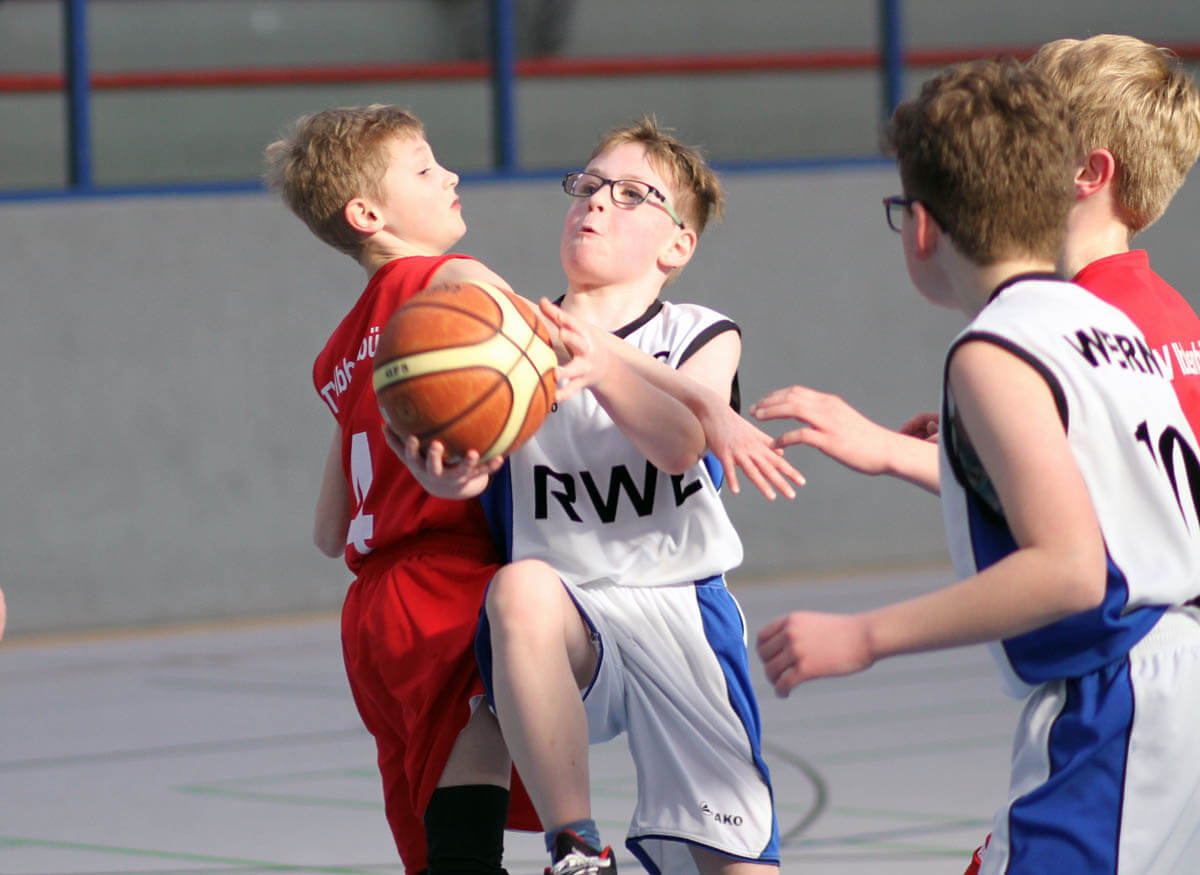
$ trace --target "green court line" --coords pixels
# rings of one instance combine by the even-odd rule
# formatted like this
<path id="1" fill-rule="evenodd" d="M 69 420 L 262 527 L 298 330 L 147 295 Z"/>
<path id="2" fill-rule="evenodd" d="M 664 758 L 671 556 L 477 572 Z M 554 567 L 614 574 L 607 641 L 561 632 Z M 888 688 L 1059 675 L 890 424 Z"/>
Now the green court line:
<path id="1" fill-rule="evenodd" d="M 369 875 L 383 871 L 373 866 L 369 869 L 338 866 L 328 866 L 278 863 L 269 861 L 173 852 L 117 846 L 109 846 L 97 844 L 47 840 L 10 836 L 0 836 L 0 847 L 15 848 L 35 848 L 76 851 L 152 859 L 258 868 L 278 872 L 330 873 L 334 875 Z"/>
<path id="2" fill-rule="evenodd" d="M 950 818 L 939 821 L 926 823 L 920 826 L 912 825 L 837 836 L 801 839 L 794 846 L 798 848 L 808 848 L 824 846 L 853 845 L 876 845 L 928 834 L 963 829 L 975 830 L 990 825 L 991 820 L 983 821 L 976 818 Z"/>
<path id="3" fill-rule="evenodd" d="M 991 713 L 1016 714 L 1019 706 L 1013 700 L 993 697 L 986 699 L 974 699 L 934 706 L 918 705 L 902 708 L 883 708 L 839 713 L 825 717 L 815 717 L 799 716 L 793 719 L 777 719 L 772 721 L 771 729 L 773 735 L 785 734 L 787 730 L 838 728 L 870 721 L 893 723 L 927 720 L 932 717 L 970 714 L 974 715 Z"/>
<path id="4" fill-rule="evenodd" d="M 820 853 L 797 853 L 794 848 L 785 848 L 782 856 L 784 864 L 795 864 L 829 862 L 885 862 L 956 859 L 962 859 L 964 868 L 970 860 L 972 850 L 965 851 L 961 848 L 914 847 L 909 845 L 896 843 L 882 843 L 865 848 L 861 852 L 851 853 L 826 852 Z"/>
<path id="5" fill-rule="evenodd" d="M 849 817 L 868 818 L 876 819 L 883 818 L 929 822 L 942 821 L 950 819 L 962 820 L 970 826 L 990 826 L 992 820 L 975 818 L 971 819 L 959 818 L 955 816 L 908 810 L 866 808 L 859 806 L 835 806 L 830 811 Z"/>
<path id="6" fill-rule="evenodd" d="M 335 777 L 341 778 L 376 779 L 379 773 L 374 770 L 366 768 L 339 767 L 322 769 L 280 773 L 268 775 L 247 776 L 188 786 L 203 787 L 219 787 L 249 784 L 272 783 L 283 783 Z"/>
<path id="7" fill-rule="evenodd" d="M 334 698 L 350 700 L 349 688 L 343 684 L 318 685 L 309 683 L 297 683 L 281 681 L 244 681 L 162 676 L 146 678 L 145 685 L 157 688 L 182 691 L 227 692 L 257 695 L 274 694 L 332 699 Z"/>
<path id="8" fill-rule="evenodd" d="M 932 755 L 954 750 L 966 750 L 1011 743 L 1011 733 L 986 736 L 979 736 L 957 739 L 945 739 L 919 744 L 902 745 L 836 752 L 823 752 L 820 756 L 821 763 L 851 763 L 882 759 Z"/>
<path id="9" fill-rule="evenodd" d="M 327 730 L 317 732 L 223 740 L 89 753 L 25 759 L 0 763 L 0 772 L 59 767 L 67 765 L 148 759 L 165 756 L 176 756 L 186 754 L 258 749 L 263 747 L 274 748 L 300 744 L 322 743 L 358 737 L 366 733 L 360 726 L 353 729 Z"/>
<path id="10" fill-rule="evenodd" d="M 813 801 L 798 821 L 785 831 L 781 826 L 780 845 L 787 845 L 805 832 L 824 812 L 828 804 L 828 785 L 820 771 L 808 761 L 791 751 L 765 741 L 762 745 L 764 753 L 769 753 L 796 769 L 808 780 L 813 792 Z M 778 787 L 778 777 L 772 777 L 772 783 Z M 778 802 L 776 802 L 776 818 L 778 819 Z"/>
<path id="11" fill-rule="evenodd" d="M 243 791 L 198 785 L 177 788 L 182 792 L 196 795 L 209 796 L 246 801 L 255 801 L 314 807 L 320 806 L 324 807 L 369 810 L 383 810 L 382 802 L 348 799 L 340 799 L 334 797 L 291 795 L 261 791 Z"/>
<path id="12" fill-rule="evenodd" d="M 181 785 L 176 788 L 179 792 L 236 799 L 279 803 L 293 805 L 316 806 L 370 810 L 383 810 L 382 800 L 345 799 L 332 796 L 290 794 L 265 790 L 239 789 L 248 785 L 258 786 L 335 778 L 374 779 L 374 785 L 378 784 L 376 772 L 365 769 L 339 768 L 238 778 L 217 782 Z"/>

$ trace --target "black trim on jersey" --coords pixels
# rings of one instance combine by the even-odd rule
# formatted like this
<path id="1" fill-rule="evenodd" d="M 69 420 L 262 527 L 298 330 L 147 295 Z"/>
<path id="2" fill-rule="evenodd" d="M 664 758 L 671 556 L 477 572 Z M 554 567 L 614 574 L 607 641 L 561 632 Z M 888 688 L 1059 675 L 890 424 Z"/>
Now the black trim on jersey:
<path id="1" fill-rule="evenodd" d="M 655 317 L 663 308 L 662 300 L 656 299 L 646 310 L 643 314 L 631 322 L 613 332 L 618 337 L 623 339 L 628 337 L 632 333 Z"/>
<path id="2" fill-rule="evenodd" d="M 946 355 L 943 378 L 944 391 L 941 417 L 946 426 L 950 423 L 948 400 L 950 396 L 949 368 L 953 355 L 961 345 L 970 341 L 982 341 L 990 343 L 1013 354 L 1034 369 L 1046 383 L 1052 394 L 1065 433 L 1069 425 L 1069 412 L 1065 394 L 1059 381 L 1043 362 L 1008 338 L 988 332 L 977 331 L 964 334 L 952 344 Z M 948 446 L 946 455 L 957 480 L 966 490 L 979 494 L 962 468 L 959 455 Z M 997 289 L 997 293 L 1007 285 L 1003 284 Z"/>
<path id="3" fill-rule="evenodd" d="M 683 353 L 679 362 L 680 367 L 691 357 L 716 336 L 733 330 L 741 337 L 741 330 L 739 325 L 731 320 L 725 319 L 714 323 L 696 336 Z M 730 399 L 730 405 L 734 411 L 740 413 L 741 400 L 738 374 L 736 370 L 731 384 Z"/>
<path id="4" fill-rule="evenodd" d="M 741 336 L 740 326 L 731 320 L 725 319 L 714 323 L 697 335 L 683 352 L 680 359 L 679 363 L 680 367 L 714 337 L 732 330 Z"/>
<path id="5" fill-rule="evenodd" d="M 992 292 L 987 299 L 988 303 L 994 300 L 1005 289 L 1019 282 L 1030 280 L 1047 280 L 1061 282 L 1067 282 L 1066 278 L 1055 272 L 1044 272 L 1032 272 L 1014 275 L 998 285 Z"/>

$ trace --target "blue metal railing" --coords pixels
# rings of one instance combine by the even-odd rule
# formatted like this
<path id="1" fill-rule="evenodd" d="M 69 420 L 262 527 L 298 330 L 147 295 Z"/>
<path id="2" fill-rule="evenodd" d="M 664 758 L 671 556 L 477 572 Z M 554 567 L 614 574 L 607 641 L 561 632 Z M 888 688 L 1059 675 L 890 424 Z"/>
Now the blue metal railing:
<path id="1" fill-rule="evenodd" d="M 91 99 L 88 51 L 87 0 L 62 0 L 64 11 L 64 36 L 67 148 L 67 188 L 62 194 L 93 194 L 92 137 L 90 118 Z M 518 174 L 520 165 L 516 118 L 516 62 L 513 0 L 489 0 L 491 63 L 492 121 L 492 159 L 494 172 L 506 175 Z M 901 23 L 902 0 L 878 0 L 880 53 L 881 115 L 887 118 L 902 97 L 904 69 Z"/>

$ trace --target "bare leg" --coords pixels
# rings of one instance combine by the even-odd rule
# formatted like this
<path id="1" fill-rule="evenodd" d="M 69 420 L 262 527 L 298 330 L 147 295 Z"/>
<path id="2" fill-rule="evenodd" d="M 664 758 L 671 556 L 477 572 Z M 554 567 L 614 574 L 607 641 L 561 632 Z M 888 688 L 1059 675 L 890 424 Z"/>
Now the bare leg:
<path id="1" fill-rule="evenodd" d="M 486 606 L 492 636 L 494 694 L 497 714 L 506 743 L 545 829 L 590 817 L 587 720 L 579 690 L 591 680 L 597 657 L 587 628 L 556 572 L 541 561 L 526 560 L 503 567 L 491 583 Z"/>
<path id="2" fill-rule="evenodd" d="M 480 784 L 490 784 L 505 788 L 509 787 L 511 771 L 511 761 L 497 722 L 486 705 L 482 704 L 475 710 L 467 724 L 458 736 L 438 783 L 438 787 Z"/>
<path id="3" fill-rule="evenodd" d="M 691 852 L 701 875 L 765 875 L 769 873 L 778 872 L 778 867 L 771 864 L 752 863 L 744 860 L 735 860 L 714 852 L 693 847 Z"/>

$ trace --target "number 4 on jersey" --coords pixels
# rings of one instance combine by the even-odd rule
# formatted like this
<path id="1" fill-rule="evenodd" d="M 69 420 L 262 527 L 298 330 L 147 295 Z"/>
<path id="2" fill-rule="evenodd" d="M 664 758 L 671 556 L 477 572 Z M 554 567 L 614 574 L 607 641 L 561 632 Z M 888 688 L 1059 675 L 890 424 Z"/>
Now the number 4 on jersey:
<path id="1" fill-rule="evenodd" d="M 372 548 L 367 542 L 373 537 L 373 515 L 365 513 L 365 501 L 373 481 L 373 472 L 371 454 L 367 435 L 364 431 L 352 434 L 351 447 L 351 479 L 354 495 L 355 516 L 351 519 L 347 532 L 347 544 L 353 545 L 361 556 L 370 552 Z"/>

